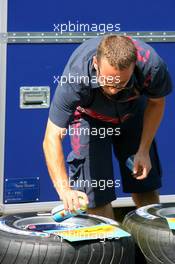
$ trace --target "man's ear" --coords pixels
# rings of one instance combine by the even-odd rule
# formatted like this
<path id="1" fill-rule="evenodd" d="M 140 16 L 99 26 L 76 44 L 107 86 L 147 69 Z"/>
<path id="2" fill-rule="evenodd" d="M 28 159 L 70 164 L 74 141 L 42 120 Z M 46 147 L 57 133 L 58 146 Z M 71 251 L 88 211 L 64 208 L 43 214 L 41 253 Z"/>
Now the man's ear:
<path id="1" fill-rule="evenodd" d="M 98 66 L 97 65 L 97 60 L 96 56 L 93 56 L 93 65 L 96 70 L 97 70 Z"/>

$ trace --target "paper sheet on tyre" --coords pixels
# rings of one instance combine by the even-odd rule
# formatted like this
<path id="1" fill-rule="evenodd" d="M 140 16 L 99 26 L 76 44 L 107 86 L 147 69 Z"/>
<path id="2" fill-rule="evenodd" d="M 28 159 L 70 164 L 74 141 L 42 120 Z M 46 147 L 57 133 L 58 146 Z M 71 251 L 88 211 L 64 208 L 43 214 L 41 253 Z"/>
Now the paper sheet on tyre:
<path id="1" fill-rule="evenodd" d="M 100 225 L 95 225 L 95 226 L 79 228 L 68 230 L 54 232 L 54 235 L 57 235 L 69 241 L 73 242 L 78 241 L 89 240 L 94 239 L 92 240 L 99 239 L 111 239 L 116 238 L 127 237 L 131 235 L 125 231 L 114 225 L 104 224 L 98 224 Z"/>
<path id="2" fill-rule="evenodd" d="M 175 218 L 171 217 L 166 217 L 166 219 L 168 223 L 168 225 L 171 230 L 175 230 Z"/>

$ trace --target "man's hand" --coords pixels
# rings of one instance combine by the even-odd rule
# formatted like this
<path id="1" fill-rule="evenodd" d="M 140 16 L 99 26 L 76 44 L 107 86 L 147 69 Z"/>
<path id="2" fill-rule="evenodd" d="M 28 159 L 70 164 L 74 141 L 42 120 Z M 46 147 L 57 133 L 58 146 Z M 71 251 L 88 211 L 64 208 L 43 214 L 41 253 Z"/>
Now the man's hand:
<path id="1" fill-rule="evenodd" d="M 69 189 L 65 189 L 59 193 L 60 199 L 63 200 L 64 208 L 67 211 L 73 211 L 79 209 L 80 209 L 81 205 L 80 206 L 79 198 L 77 197 L 81 196 L 83 199 L 83 204 L 87 205 L 89 203 L 88 198 L 86 194 L 86 193 L 80 191 Z"/>
<path id="2" fill-rule="evenodd" d="M 134 171 L 133 169 L 134 174 L 133 176 L 139 180 L 145 179 L 151 169 L 151 163 L 150 159 L 149 152 L 151 145 L 156 133 L 162 119 L 164 111 L 165 104 L 165 100 L 164 96 L 159 98 L 148 98 L 147 103 L 144 114 L 143 126 L 141 140 L 140 145 L 138 151 L 135 156 L 134 161 Z"/>
<path id="3" fill-rule="evenodd" d="M 141 180 L 146 178 L 152 167 L 150 159 L 149 152 L 141 153 L 142 152 L 137 152 L 135 156 L 134 155 L 134 160 L 133 175 L 136 179 Z"/>

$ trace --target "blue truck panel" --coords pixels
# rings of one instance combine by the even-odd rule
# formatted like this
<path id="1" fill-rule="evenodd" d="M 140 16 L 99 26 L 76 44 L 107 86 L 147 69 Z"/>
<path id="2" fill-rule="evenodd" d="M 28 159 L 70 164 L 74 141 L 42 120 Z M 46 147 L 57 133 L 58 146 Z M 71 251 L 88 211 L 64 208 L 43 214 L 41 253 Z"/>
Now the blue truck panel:
<path id="1" fill-rule="evenodd" d="M 56 77 L 61 74 L 69 57 L 78 44 L 8 44 L 7 55 L 7 76 L 6 99 L 5 160 L 5 179 L 9 180 L 20 179 L 39 178 L 39 201 L 43 202 L 57 200 L 58 197 L 53 187 L 46 168 L 42 147 L 42 143 L 48 116 L 48 109 L 20 109 L 19 105 L 20 89 L 21 86 L 50 86 L 51 99 L 57 86 Z M 174 1 L 160 1 L 158 3 L 148 0 L 145 4 L 139 1 L 117 2 L 113 0 L 109 3 L 109 7 L 103 4 L 99 1 L 95 2 L 91 0 L 86 3 L 79 1 L 70 2 L 66 1 L 59 2 L 55 0 L 51 1 L 27 1 L 18 0 L 14 1 L 8 0 L 8 31 L 39 32 L 53 32 L 58 23 L 66 23 L 70 21 L 73 23 L 107 23 L 120 24 L 121 31 L 154 31 L 159 30 L 164 31 L 174 30 L 175 26 L 174 13 Z M 173 175 L 175 174 L 174 157 L 175 142 L 173 139 L 173 132 L 175 131 L 174 114 L 175 110 L 174 101 L 174 91 L 167 99 L 167 105 L 163 121 L 157 135 L 158 146 L 163 168 L 163 186 L 160 193 L 164 195 L 174 194 L 174 183 Z M 173 55 L 175 51 L 175 43 L 153 43 L 151 44 L 167 63 L 174 85 L 175 81 L 175 71 Z M 119 185 L 116 189 L 116 193 L 118 197 L 124 197 L 129 196 L 122 192 L 118 166 L 115 158 L 113 161 L 114 166 L 115 176 L 119 181 Z M 64 153 L 67 157 L 71 145 L 67 136 L 64 142 Z M 5 188 L 4 199 L 8 203 L 12 203 L 11 196 L 8 200 L 8 185 L 4 183 Z M 26 197 L 21 199 L 16 202 L 26 202 Z"/>

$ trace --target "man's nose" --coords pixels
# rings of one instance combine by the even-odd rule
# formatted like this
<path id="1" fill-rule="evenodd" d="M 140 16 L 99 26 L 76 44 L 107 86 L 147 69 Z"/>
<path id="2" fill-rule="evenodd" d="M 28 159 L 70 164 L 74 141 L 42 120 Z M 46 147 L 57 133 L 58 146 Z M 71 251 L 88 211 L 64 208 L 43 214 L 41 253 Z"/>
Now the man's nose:
<path id="1" fill-rule="evenodd" d="M 110 93 L 113 94 L 117 94 L 118 93 L 118 89 L 114 88 L 109 88 Z"/>

